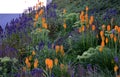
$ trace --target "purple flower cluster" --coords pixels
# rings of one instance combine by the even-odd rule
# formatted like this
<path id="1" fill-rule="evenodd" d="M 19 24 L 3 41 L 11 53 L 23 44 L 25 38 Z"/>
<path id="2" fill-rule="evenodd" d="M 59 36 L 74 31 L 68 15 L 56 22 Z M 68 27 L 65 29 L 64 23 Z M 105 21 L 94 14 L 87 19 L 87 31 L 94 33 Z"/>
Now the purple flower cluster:
<path id="1" fill-rule="evenodd" d="M 103 18 L 105 20 L 113 18 L 112 17 L 117 15 L 118 11 L 115 9 L 107 9 Z"/>
<path id="2" fill-rule="evenodd" d="M 7 45 L 5 46 L 0 45 L 0 57 L 4 57 L 7 56 L 11 58 L 16 58 L 18 55 L 18 50 Z M 1 48 L 2 48 L 2 49 L 1 50 Z"/>
<path id="3" fill-rule="evenodd" d="M 20 74 L 20 72 L 14 75 L 16 76 L 13 77 L 44 77 L 43 72 L 43 71 L 44 70 L 40 69 L 36 68 L 38 69 L 34 69 L 29 72 L 31 73 L 25 72 L 21 72 Z"/>
<path id="4" fill-rule="evenodd" d="M 57 15 L 56 12 L 57 5 L 55 4 L 49 4 L 48 6 L 47 4 L 45 11 L 46 11 L 45 16 L 45 17 L 50 18 L 56 18 Z"/>

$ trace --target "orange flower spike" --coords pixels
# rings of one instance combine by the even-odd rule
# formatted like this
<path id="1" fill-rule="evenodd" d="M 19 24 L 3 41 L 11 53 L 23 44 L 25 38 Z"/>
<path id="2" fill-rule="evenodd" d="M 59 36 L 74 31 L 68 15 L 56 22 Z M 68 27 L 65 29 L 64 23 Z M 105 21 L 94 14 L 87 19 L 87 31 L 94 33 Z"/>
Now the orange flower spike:
<path id="1" fill-rule="evenodd" d="M 114 35 L 112 34 L 114 33 L 110 34 L 110 38 L 112 39 Z"/>
<path id="2" fill-rule="evenodd" d="M 105 30 L 106 26 L 104 25 L 102 25 L 102 30 Z"/>
<path id="3" fill-rule="evenodd" d="M 116 24 L 114 28 L 117 32 L 119 27 L 117 25 Z"/>
<path id="4" fill-rule="evenodd" d="M 90 10 L 89 9 L 87 5 L 86 7 L 86 11 Z"/>
<path id="5" fill-rule="evenodd" d="M 53 67 L 53 61 L 54 60 L 50 59 L 48 64 L 48 68 L 51 70 Z"/>
<path id="6" fill-rule="evenodd" d="M 36 22 L 37 21 L 39 17 L 38 13 L 36 13 L 35 18 Z"/>
<path id="7" fill-rule="evenodd" d="M 81 28 L 81 29 L 83 33 L 85 29 L 84 24 Z"/>
<path id="8" fill-rule="evenodd" d="M 63 45 L 60 46 L 60 51 L 64 50 Z"/>
<path id="9" fill-rule="evenodd" d="M 114 41 L 116 44 L 117 39 L 116 35 L 115 37 L 114 35 Z"/>
<path id="10" fill-rule="evenodd" d="M 106 40 L 106 45 L 108 42 L 108 38 L 106 38 L 105 42 Z"/>
<path id="11" fill-rule="evenodd" d="M 50 69 L 50 72 L 53 67 L 53 60 L 48 58 L 47 57 L 45 61 L 46 67 L 46 69 Z"/>
<path id="12" fill-rule="evenodd" d="M 103 36 L 101 37 L 102 41 L 105 41 L 105 37 Z"/>
<path id="13" fill-rule="evenodd" d="M 90 18 L 89 24 L 91 25 L 93 23 L 94 19 L 93 15 L 92 17 L 91 15 Z"/>
<path id="14" fill-rule="evenodd" d="M 31 66 L 30 62 L 26 64 L 29 69 Z"/>
<path id="15" fill-rule="evenodd" d="M 103 47 L 100 47 L 99 50 L 101 53 L 103 49 Z"/>
<path id="16" fill-rule="evenodd" d="M 83 22 L 84 22 L 85 18 L 84 15 L 84 11 L 81 11 L 80 17 L 80 21 Z"/>
<path id="17" fill-rule="evenodd" d="M 100 31 L 100 35 L 101 37 L 104 36 L 104 31 Z"/>
<path id="18" fill-rule="evenodd" d="M 47 23 L 46 24 L 45 22 L 43 27 L 46 29 L 48 28 Z"/>
<path id="19" fill-rule="evenodd" d="M 120 33 L 120 27 L 118 27 L 118 33 Z"/>
<path id="20" fill-rule="evenodd" d="M 111 28 L 109 24 L 107 27 L 107 31 L 110 31 Z"/>
<path id="21" fill-rule="evenodd" d="M 63 56 L 64 56 L 64 49 L 62 44 L 60 47 L 60 51 Z"/>
<path id="22" fill-rule="evenodd" d="M 92 25 L 92 31 L 94 31 L 96 27 L 94 26 L 96 25 Z"/>
<path id="23" fill-rule="evenodd" d="M 42 23 L 45 23 L 46 21 L 46 20 L 43 16 L 42 18 Z"/>
<path id="24" fill-rule="evenodd" d="M 57 54 L 60 49 L 59 45 L 56 45 L 55 48 Z"/>
<path id="25" fill-rule="evenodd" d="M 34 56 L 36 54 L 34 50 L 33 49 L 32 54 Z"/>
<path id="26" fill-rule="evenodd" d="M 68 28 L 67 27 L 66 23 L 63 24 L 64 29 Z"/>
<path id="27" fill-rule="evenodd" d="M 54 60 L 54 64 L 57 65 L 58 65 L 58 59 L 56 57 Z"/>
<path id="28" fill-rule="evenodd" d="M 44 11 L 42 8 L 39 12 L 39 15 L 42 15 Z"/>
<path id="29" fill-rule="evenodd" d="M 26 57 L 25 62 L 26 64 L 30 62 L 29 61 L 28 57 Z"/>
<path id="30" fill-rule="evenodd" d="M 106 46 L 105 45 L 104 41 L 102 41 L 101 44 L 102 47 Z"/>
<path id="31" fill-rule="evenodd" d="M 35 59 L 34 64 L 34 68 L 37 68 L 38 66 L 38 59 Z"/>
<path id="32" fill-rule="evenodd" d="M 117 72 L 118 68 L 118 66 L 116 64 L 114 67 L 114 72 Z"/>
<path id="33" fill-rule="evenodd" d="M 30 62 L 32 60 L 32 56 L 30 54 L 29 59 Z"/>

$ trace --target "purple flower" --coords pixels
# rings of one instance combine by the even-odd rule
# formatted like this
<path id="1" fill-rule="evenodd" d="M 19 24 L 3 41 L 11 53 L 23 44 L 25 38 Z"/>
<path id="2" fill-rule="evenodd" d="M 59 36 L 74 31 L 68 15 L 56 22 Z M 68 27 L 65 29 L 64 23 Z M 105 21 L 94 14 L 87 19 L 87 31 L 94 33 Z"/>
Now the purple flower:
<path id="1" fill-rule="evenodd" d="M 117 64 L 119 62 L 119 58 L 116 56 L 115 55 L 114 60 Z"/>
<path id="2" fill-rule="evenodd" d="M 33 69 L 31 72 L 32 76 L 37 77 L 43 77 L 43 70 L 41 69 L 36 68 L 38 69 Z"/>
<path id="3" fill-rule="evenodd" d="M 44 47 L 45 44 L 42 40 L 38 45 L 38 50 L 42 50 Z"/>
<path id="4" fill-rule="evenodd" d="M 48 42 L 48 48 L 51 49 L 52 47 L 52 43 Z"/>

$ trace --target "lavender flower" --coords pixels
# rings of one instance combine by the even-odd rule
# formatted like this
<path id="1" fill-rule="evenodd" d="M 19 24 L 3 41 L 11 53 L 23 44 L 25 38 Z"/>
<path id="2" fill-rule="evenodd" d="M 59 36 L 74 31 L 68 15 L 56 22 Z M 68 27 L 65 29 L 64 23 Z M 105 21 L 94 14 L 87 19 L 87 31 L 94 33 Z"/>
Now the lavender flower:
<path id="1" fill-rule="evenodd" d="M 42 50 L 44 47 L 45 44 L 42 40 L 38 45 L 38 50 Z"/>
<path id="2" fill-rule="evenodd" d="M 43 71 L 44 70 L 40 69 L 36 68 L 38 69 L 33 69 L 31 72 L 32 76 L 35 77 L 45 77 L 43 75 Z"/>
<path id="3" fill-rule="evenodd" d="M 119 62 L 119 58 L 116 56 L 115 55 L 114 60 L 117 64 Z"/>

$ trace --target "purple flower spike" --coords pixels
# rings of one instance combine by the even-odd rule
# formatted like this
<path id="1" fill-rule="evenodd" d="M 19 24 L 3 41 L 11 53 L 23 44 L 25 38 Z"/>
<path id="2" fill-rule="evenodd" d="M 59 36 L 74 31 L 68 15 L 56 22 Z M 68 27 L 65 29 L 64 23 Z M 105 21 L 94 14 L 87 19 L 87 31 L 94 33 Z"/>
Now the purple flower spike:
<path id="1" fill-rule="evenodd" d="M 119 58 L 116 56 L 115 55 L 114 60 L 117 64 L 119 62 Z"/>

